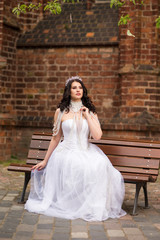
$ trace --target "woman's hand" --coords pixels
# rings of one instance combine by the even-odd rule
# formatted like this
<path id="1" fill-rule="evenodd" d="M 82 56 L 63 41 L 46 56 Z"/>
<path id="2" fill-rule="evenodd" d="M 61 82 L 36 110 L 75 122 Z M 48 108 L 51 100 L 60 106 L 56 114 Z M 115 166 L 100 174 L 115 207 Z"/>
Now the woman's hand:
<path id="1" fill-rule="evenodd" d="M 40 171 L 41 170 L 46 166 L 46 162 L 44 160 L 42 161 L 31 168 L 31 170 L 36 170 Z"/>
<path id="2" fill-rule="evenodd" d="M 87 120 L 89 127 L 91 135 L 95 140 L 99 140 L 101 138 L 102 134 L 101 126 L 100 126 L 97 115 L 95 114 L 94 118 L 90 113 L 88 108 L 84 106 L 84 107 L 81 108 L 82 114 L 84 118 L 85 116 L 86 121 Z"/>
<path id="3" fill-rule="evenodd" d="M 89 115 L 89 109 L 88 108 L 83 106 L 81 109 L 83 117 L 84 116 L 87 120 L 87 118 Z"/>

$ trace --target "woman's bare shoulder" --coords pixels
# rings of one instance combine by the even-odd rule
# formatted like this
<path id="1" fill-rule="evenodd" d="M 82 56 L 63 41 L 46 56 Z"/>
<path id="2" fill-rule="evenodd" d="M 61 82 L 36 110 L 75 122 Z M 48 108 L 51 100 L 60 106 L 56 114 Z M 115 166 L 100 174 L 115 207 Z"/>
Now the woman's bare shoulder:
<path id="1" fill-rule="evenodd" d="M 60 108 L 57 108 L 55 112 L 54 119 L 55 120 L 56 120 L 60 112 Z"/>
<path id="2" fill-rule="evenodd" d="M 57 108 L 55 112 L 55 114 L 59 114 L 60 110 L 60 108 Z"/>

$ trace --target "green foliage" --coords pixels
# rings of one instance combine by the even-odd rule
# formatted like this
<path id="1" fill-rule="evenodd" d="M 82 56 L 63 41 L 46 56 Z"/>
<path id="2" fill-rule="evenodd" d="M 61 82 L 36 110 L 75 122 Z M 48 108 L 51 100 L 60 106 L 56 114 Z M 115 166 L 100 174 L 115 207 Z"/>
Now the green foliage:
<path id="1" fill-rule="evenodd" d="M 54 0 L 52 1 L 48 1 L 43 7 L 44 11 L 49 11 L 53 14 L 60 14 L 61 12 L 61 4 L 67 2 L 77 3 L 80 1 L 78 0 Z M 29 5 L 23 4 L 18 4 L 18 6 L 13 8 L 12 12 L 17 15 L 18 18 L 21 13 L 24 13 L 32 11 L 39 10 L 40 7 L 42 7 L 42 5 L 41 3 L 35 4 L 30 3 Z M 125 0 L 110 0 L 110 6 L 111 8 L 114 6 L 119 8 L 125 6 L 123 5 L 127 4 Z M 131 19 L 128 13 L 127 15 L 123 16 L 121 16 L 119 21 L 118 24 L 119 25 L 126 25 Z M 145 0 L 130 0 L 135 6 L 137 2 L 138 3 L 142 5 L 144 5 Z M 156 20 L 156 27 L 159 28 L 160 28 L 160 15 Z"/>
<path id="2" fill-rule="evenodd" d="M 111 9 L 113 6 L 118 7 L 122 7 L 125 3 L 125 1 L 122 2 L 118 0 L 111 0 L 110 5 Z"/>
<path id="3" fill-rule="evenodd" d="M 44 11 L 48 10 L 53 14 L 60 14 L 61 12 L 61 5 L 57 0 L 53 0 L 55 1 L 48 2 L 46 6 L 44 7 Z"/>
<path id="4" fill-rule="evenodd" d="M 156 27 L 159 28 L 160 28 L 160 15 L 156 20 Z"/>
<path id="5" fill-rule="evenodd" d="M 129 15 L 128 13 L 127 15 L 123 16 L 121 16 L 119 22 L 118 21 L 118 26 L 122 25 L 126 25 L 128 22 L 132 20 Z"/>
<path id="6" fill-rule="evenodd" d="M 12 12 L 17 15 L 18 18 L 20 14 L 23 13 L 25 14 L 28 10 L 29 12 L 32 11 L 39 10 L 39 9 L 42 5 L 41 3 L 35 4 L 30 3 L 29 5 L 23 4 L 18 4 L 18 6 L 13 8 Z M 47 2 L 47 3 L 44 7 L 44 11 L 48 10 L 49 11 L 53 14 L 60 14 L 61 12 L 61 3 L 57 0 L 53 0 L 55 1 L 51 1 Z M 64 3 L 67 0 L 63 0 Z"/>

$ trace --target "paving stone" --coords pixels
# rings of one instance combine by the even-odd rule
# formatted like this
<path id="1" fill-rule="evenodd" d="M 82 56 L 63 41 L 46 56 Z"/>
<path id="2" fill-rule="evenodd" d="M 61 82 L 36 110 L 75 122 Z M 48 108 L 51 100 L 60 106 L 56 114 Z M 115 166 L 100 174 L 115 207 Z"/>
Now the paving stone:
<path id="1" fill-rule="evenodd" d="M 86 238 L 71 238 L 71 240 L 86 240 Z"/>
<path id="2" fill-rule="evenodd" d="M 23 211 L 24 210 L 24 206 L 20 205 L 13 205 L 12 207 L 11 205 L 11 210 L 22 210 Z"/>
<path id="3" fill-rule="evenodd" d="M 93 238 L 91 235 L 91 240 L 108 240 L 107 236 L 99 236 L 98 238 L 93 236 Z"/>
<path id="4" fill-rule="evenodd" d="M 16 239 L 21 237 L 22 238 L 23 237 L 27 238 L 31 238 L 33 234 L 33 232 L 23 231 L 17 231 L 15 237 L 16 240 L 18 240 Z"/>
<path id="5" fill-rule="evenodd" d="M 160 215 L 156 216 L 153 216 L 148 219 L 153 223 L 159 223 L 160 221 Z"/>
<path id="6" fill-rule="evenodd" d="M 53 236 L 52 240 L 69 240 L 70 239 L 70 235 L 69 234 L 59 233 L 55 233 Z"/>
<path id="7" fill-rule="evenodd" d="M 74 220 L 72 221 L 72 225 L 82 225 L 86 226 L 87 224 L 87 222 L 83 220 L 79 219 Z"/>
<path id="8" fill-rule="evenodd" d="M 84 232 L 71 232 L 71 238 L 85 238 L 83 239 L 88 238 L 88 233 Z"/>
<path id="9" fill-rule="evenodd" d="M 144 231 L 149 231 L 153 232 L 157 231 L 157 228 L 155 226 L 151 225 L 146 225 L 148 226 L 141 226 L 140 229 Z"/>
<path id="10" fill-rule="evenodd" d="M 38 239 L 46 240 L 50 240 L 52 237 L 50 235 L 46 234 L 43 235 L 39 234 L 35 234 L 34 237 L 35 240 L 40 240 Z"/>
<path id="11" fill-rule="evenodd" d="M 89 222 L 89 225 L 104 225 L 102 224 L 106 221 L 92 221 L 94 222 Z"/>
<path id="12" fill-rule="evenodd" d="M 38 224 L 37 227 L 37 229 L 53 229 L 53 224 Z"/>
<path id="13" fill-rule="evenodd" d="M 57 227 L 61 227 L 70 226 L 71 225 L 70 221 L 64 221 L 56 220 L 55 223 L 56 228 Z"/>
<path id="14" fill-rule="evenodd" d="M 38 215 L 32 216 L 34 215 L 30 216 L 24 216 L 22 220 L 22 223 L 30 225 L 33 225 L 37 223 L 38 221 Z"/>
<path id="15" fill-rule="evenodd" d="M 149 236 L 150 238 L 153 237 L 160 237 L 160 232 L 158 231 L 157 231 L 143 230 L 144 237 L 145 235 L 148 239 Z"/>
<path id="16" fill-rule="evenodd" d="M 12 202 L 8 201 L 1 201 L 0 203 L 0 207 L 11 207 L 12 206 Z"/>
<path id="17" fill-rule="evenodd" d="M 4 218 L 6 214 L 7 213 L 3 211 L 2 213 L 0 210 L 0 219 L 4 219 Z"/>
<path id="18" fill-rule="evenodd" d="M 3 199 L 3 201 L 13 201 L 15 198 L 15 196 L 5 196 Z"/>
<path id="19" fill-rule="evenodd" d="M 127 240 L 129 238 L 123 237 L 110 237 L 109 240 Z M 140 239 L 135 239 L 138 240 Z"/>
<path id="20" fill-rule="evenodd" d="M 123 228 L 123 232 L 124 231 L 126 235 L 131 235 L 132 234 L 137 235 L 141 234 L 141 233 L 140 229 L 136 228 Z"/>
<path id="21" fill-rule="evenodd" d="M 52 235 L 53 231 L 52 229 L 36 229 L 35 232 L 36 235 L 42 235 L 43 236 L 47 234 L 50 235 Z"/>
<path id="22" fill-rule="evenodd" d="M 2 194 L 2 196 L 7 194 L 8 191 L 3 189 L 1 189 L 0 194 L 1 196 Z"/>
<path id="23" fill-rule="evenodd" d="M 141 217 L 137 216 L 132 218 L 135 220 L 133 221 L 138 222 L 147 222 L 149 220 L 145 217 Z"/>
<path id="24" fill-rule="evenodd" d="M 15 240 L 31 240 L 33 239 L 29 236 L 16 236 L 12 239 Z"/>
<path id="25" fill-rule="evenodd" d="M 8 212 L 10 208 L 7 207 L 0 207 L 0 213 L 2 212 Z M 1 215 L 1 214 L 0 214 Z"/>
<path id="26" fill-rule="evenodd" d="M 75 231 L 81 232 L 79 231 L 86 232 L 87 232 L 87 226 L 81 225 L 73 225 L 72 228 L 72 232 L 77 232 Z"/>
<path id="27" fill-rule="evenodd" d="M 129 240 L 146 240 L 146 238 L 142 235 L 135 235 L 137 236 L 132 235 L 128 235 L 127 238 Z"/>
<path id="28" fill-rule="evenodd" d="M 2 229 L 1 227 L 1 232 L 8 233 L 12 233 L 16 232 L 16 230 L 17 226 L 14 226 L 10 227 L 12 226 L 3 225 Z"/>
<path id="29" fill-rule="evenodd" d="M 11 225 L 18 225 L 20 223 L 21 219 L 19 218 L 20 219 L 14 218 L 10 218 L 6 217 L 4 223 L 4 224 Z"/>
<path id="30" fill-rule="evenodd" d="M 106 233 L 103 231 L 90 231 L 89 236 L 90 234 L 91 238 L 97 237 L 98 238 L 102 237 L 106 237 Z"/>
<path id="31" fill-rule="evenodd" d="M 0 236 L 0 240 L 11 240 L 11 238 L 1 238 Z"/>
<path id="32" fill-rule="evenodd" d="M 115 230 L 121 229 L 121 225 L 118 223 L 109 223 L 111 222 L 108 223 L 106 222 L 104 223 L 105 229 L 117 229 Z"/>
<path id="33" fill-rule="evenodd" d="M 107 233 L 109 237 L 124 237 L 125 236 L 123 231 L 121 230 L 107 230 Z"/>
<path id="34" fill-rule="evenodd" d="M 91 230 L 100 231 L 104 231 L 104 226 L 102 225 L 90 225 L 89 229 Z"/>
<path id="35" fill-rule="evenodd" d="M 122 228 L 136 228 L 138 226 L 132 222 L 130 223 L 126 224 L 128 223 L 123 223 L 122 226 Z"/>
<path id="36" fill-rule="evenodd" d="M 56 232 L 59 233 L 57 232 L 64 233 L 70 233 L 71 232 L 70 228 L 64 227 L 55 227 L 54 230 L 54 232 Z"/>
<path id="37" fill-rule="evenodd" d="M 40 215 L 39 218 L 38 223 L 41 224 L 51 224 L 55 222 L 55 219 L 54 218 L 43 215 Z"/>
<path id="38" fill-rule="evenodd" d="M 7 238 L 11 239 L 13 235 L 13 233 L 0 232 L 0 238 Z"/>
<path id="39" fill-rule="evenodd" d="M 21 224 L 17 227 L 17 231 L 22 231 L 29 232 L 33 232 L 35 227 L 35 225 Z"/>
<path id="40" fill-rule="evenodd" d="M 147 236 L 147 240 L 159 240 L 160 238 L 159 236 Z"/>

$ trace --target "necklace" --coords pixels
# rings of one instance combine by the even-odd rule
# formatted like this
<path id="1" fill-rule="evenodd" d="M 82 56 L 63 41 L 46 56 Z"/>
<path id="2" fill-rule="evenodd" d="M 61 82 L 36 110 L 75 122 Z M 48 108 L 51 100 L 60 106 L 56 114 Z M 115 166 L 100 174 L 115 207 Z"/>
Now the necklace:
<path id="1" fill-rule="evenodd" d="M 75 113 L 79 112 L 80 110 L 83 106 L 82 101 L 81 100 L 77 102 L 78 101 L 73 101 L 71 100 L 69 108 L 70 110 L 71 111 Z"/>

